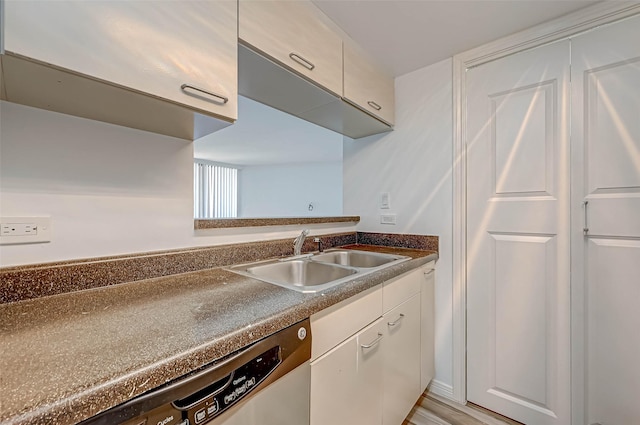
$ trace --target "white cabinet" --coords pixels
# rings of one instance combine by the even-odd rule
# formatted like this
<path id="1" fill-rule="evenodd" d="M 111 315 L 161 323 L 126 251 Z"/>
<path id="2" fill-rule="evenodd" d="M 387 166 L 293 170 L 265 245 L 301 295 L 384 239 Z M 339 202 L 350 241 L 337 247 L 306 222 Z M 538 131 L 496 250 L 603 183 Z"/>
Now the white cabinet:
<path id="1" fill-rule="evenodd" d="M 435 375 L 435 267 L 434 263 L 430 263 L 423 268 L 424 278 L 422 282 L 421 297 L 421 327 L 420 329 L 421 335 L 420 339 L 421 343 L 421 379 L 420 388 L 422 393 L 425 390 Z"/>
<path id="2" fill-rule="evenodd" d="M 421 353 L 420 334 L 420 294 L 415 294 L 410 299 L 383 315 L 383 319 L 385 330 L 383 352 L 384 363 L 383 370 L 383 425 L 400 425 L 411 410 L 422 392 L 420 384 Z"/>
<path id="3" fill-rule="evenodd" d="M 327 18 L 309 1 L 269 1 L 239 0 L 239 39 L 245 44 L 337 95 L 342 95 L 342 38 L 326 24 Z"/>
<path id="4" fill-rule="evenodd" d="M 354 409 L 352 405 L 350 408 L 356 415 L 353 421 L 346 422 L 350 424 L 359 424 L 366 425 L 379 424 L 382 416 L 383 404 L 384 349 L 386 342 L 384 338 L 384 328 L 385 324 L 383 320 L 378 320 L 357 335 L 357 354 L 358 362 L 357 366 L 358 388 L 358 393 L 354 395 L 355 406 L 361 406 L 365 409 Z"/>
<path id="5" fill-rule="evenodd" d="M 239 39 L 241 44 L 239 51 L 239 92 L 243 95 L 316 124 L 352 138 L 359 138 L 392 130 L 394 119 L 394 81 L 383 72 L 356 48 L 356 44 L 309 0 L 287 1 L 239 0 Z"/>
<path id="6" fill-rule="evenodd" d="M 384 366 L 383 403 L 383 425 L 400 425 L 422 393 L 421 382 L 421 294 L 424 278 L 423 269 L 416 269 L 384 283 L 383 288 L 383 301 L 385 332 L 385 343 L 383 347 Z"/>
<path id="7" fill-rule="evenodd" d="M 333 306 L 310 317 L 313 337 L 311 369 L 311 425 L 371 424 L 400 425 L 411 410 L 433 375 L 433 262 L 422 268 L 413 270 Z"/>
<path id="8" fill-rule="evenodd" d="M 311 363 L 311 404 L 310 425 L 373 425 L 381 423 L 382 409 L 383 361 L 384 320 L 380 319 L 372 324 Z"/>
<path id="9" fill-rule="evenodd" d="M 4 47 L 6 56 L 3 61 L 7 99 L 12 101 L 139 128 L 134 117 L 122 118 L 118 108 L 127 109 L 126 113 L 140 116 L 140 121 L 152 120 L 152 115 L 163 114 L 159 119 L 175 120 L 180 113 L 171 108 L 179 107 L 232 122 L 237 116 L 237 2 L 228 0 L 209 2 L 153 1 L 67 1 L 61 2 L 39 1 L 5 1 Z M 183 122 L 175 122 L 176 129 L 164 131 L 153 128 L 149 130 L 179 136 L 191 132 L 198 117 L 182 112 Z M 130 111 L 130 101 L 139 106 L 138 110 Z M 82 108 L 92 110 L 103 109 L 96 113 L 82 112 Z M 145 95 L 149 99 L 141 100 L 134 96 Z M 25 71 L 30 78 L 24 82 Z M 165 103 L 159 107 L 158 100 Z"/>
<path id="10" fill-rule="evenodd" d="M 381 317 L 383 309 L 383 286 L 379 285 L 332 306 L 316 314 L 311 317 L 312 339 L 312 361 L 358 332 L 374 321 Z"/>
<path id="11" fill-rule="evenodd" d="M 394 125 L 395 119 L 394 80 L 373 63 L 354 46 L 350 43 L 344 43 L 344 98 L 390 125 Z"/>

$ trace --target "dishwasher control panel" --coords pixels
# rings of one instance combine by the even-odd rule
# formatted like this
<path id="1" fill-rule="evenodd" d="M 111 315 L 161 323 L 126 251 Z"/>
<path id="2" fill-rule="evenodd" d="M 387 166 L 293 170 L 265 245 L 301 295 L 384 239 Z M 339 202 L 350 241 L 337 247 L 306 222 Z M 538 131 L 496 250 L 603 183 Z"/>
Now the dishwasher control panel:
<path id="1" fill-rule="evenodd" d="M 232 372 L 226 382 L 221 385 L 217 383 L 189 397 L 174 402 L 173 406 L 185 412 L 191 424 L 199 425 L 204 424 L 220 414 L 248 394 L 274 370 L 280 364 L 280 347 L 273 347 Z M 208 391 L 207 395 L 203 394 Z"/>
<path id="2" fill-rule="evenodd" d="M 275 346 L 245 363 L 223 378 L 200 390 L 183 398 L 164 405 L 150 411 L 143 417 L 139 417 L 126 422 L 121 425 L 205 425 L 248 394 L 262 382 L 281 363 L 281 350 L 279 346 Z"/>

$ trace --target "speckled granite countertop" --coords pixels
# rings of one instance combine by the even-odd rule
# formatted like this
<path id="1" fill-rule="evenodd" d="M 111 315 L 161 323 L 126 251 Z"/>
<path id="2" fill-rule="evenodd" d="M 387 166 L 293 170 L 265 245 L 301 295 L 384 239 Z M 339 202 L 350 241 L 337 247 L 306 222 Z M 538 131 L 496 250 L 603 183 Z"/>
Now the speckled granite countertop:
<path id="1" fill-rule="evenodd" d="M 74 424 L 222 357 L 238 349 L 308 317 L 327 307 L 437 258 L 435 251 L 353 245 L 349 247 L 412 256 L 411 260 L 354 280 L 320 294 L 304 294 L 245 277 L 217 268 L 157 278 L 0 305 L 0 424 Z"/>

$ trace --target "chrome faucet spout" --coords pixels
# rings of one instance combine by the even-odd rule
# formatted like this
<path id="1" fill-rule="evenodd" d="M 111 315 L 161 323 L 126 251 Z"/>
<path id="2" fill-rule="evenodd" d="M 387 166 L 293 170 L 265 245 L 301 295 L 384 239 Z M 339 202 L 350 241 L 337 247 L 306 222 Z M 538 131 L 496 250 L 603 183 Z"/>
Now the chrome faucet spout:
<path id="1" fill-rule="evenodd" d="M 294 241 L 294 256 L 299 255 L 301 255 L 302 246 L 303 246 L 306 237 L 309 233 L 309 229 L 303 229 L 301 233 Z"/>

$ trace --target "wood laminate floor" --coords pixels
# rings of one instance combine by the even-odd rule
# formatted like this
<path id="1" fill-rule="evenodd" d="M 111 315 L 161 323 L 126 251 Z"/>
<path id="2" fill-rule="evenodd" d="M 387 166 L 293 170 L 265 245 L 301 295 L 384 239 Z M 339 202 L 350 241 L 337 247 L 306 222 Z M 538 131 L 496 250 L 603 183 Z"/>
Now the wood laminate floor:
<path id="1" fill-rule="evenodd" d="M 523 425 L 520 423 L 509 419 L 470 403 L 465 406 L 453 404 L 439 397 L 431 395 L 424 394 L 418 402 L 402 425 Z"/>

